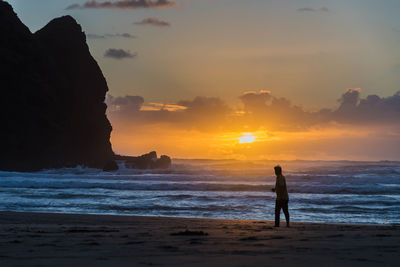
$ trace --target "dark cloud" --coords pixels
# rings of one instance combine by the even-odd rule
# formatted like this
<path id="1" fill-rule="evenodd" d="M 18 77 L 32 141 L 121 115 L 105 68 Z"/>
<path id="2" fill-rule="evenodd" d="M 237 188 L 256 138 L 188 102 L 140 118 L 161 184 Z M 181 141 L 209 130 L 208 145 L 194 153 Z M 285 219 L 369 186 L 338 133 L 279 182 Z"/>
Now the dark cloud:
<path id="1" fill-rule="evenodd" d="M 327 7 L 324 6 L 320 8 L 305 7 L 299 8 L 296 10 L 299 12 L 320 12 L 318 11 L 325 12 L 330 12 L 330 9 Z"/>
<path id="2" fill-rule="evenodd" d="M 251 91 L 245 93 L 239 97 L 243 104 L 244 110 L 243 121 L 246 122 L 253 127 L 265 126 L 272 130 L 285 130 L 290 131 L 305 127 L 317 119 L 316 117 L 297 106 L 291 104 L 289 100 L 285 98 L 279 98 L 274 96 L 268 91 L 261 91 L 259 92 Z"/>
<path id="3" fill-rule="evenodd" d="M 105 35 L 91 34 L 86 34 L 87 39 L 104 39 L 106 38 Z"/>
<path id="4" fill-rule="evenodd" d="M 141 96 L 107 97 L 108 113 L 113 122 L 125 124 L 141 125 L 167 123 L 183 129 L 194 129 L 208 131 L 224 130 L 229 131 L 244 131 L 248 128 L 253 129 L 267 129 L 271 131 L 285 131 L 289 132 L 302 131 L 312 127 L 321 125 L 340 124 L 375 126 L 384 125 L 400 126 L 400 92 L 396 92 L 393 96 L 382 98 L 376 95 L 370 95 L 365 98 L 360 98 L 360 89 L 349 89 L 340 97 L 338 109 L 323 109 L 313 112 L 306 111 L 302 107 L 294 105 L 286 98 L 276 97 L 267 91 L 247 92 L 239 97 L 244 107 L 237 109 L 229 107 L 221 98 L 207 97 L 197 97 L 192 100 L 184 100 L 168 105 L 155 103 L 151 106 L 144 105 L 144 100 Z M 167 106 L 171 109 L 163 108 Z"/>
<path id="5" fill-rule="evenodd" d="M 81 6 L 80 4 L 73 4 L 71 5 L 67 7 L 66 6 L 66 10 L 78 9 L 82 7 Z"/>
<path id="6" fill-rule="evenodd" d="M 102 1 L 90 0 L 85 2 L 85 3 L 81 5 L 79 4 L 75 4 L 71 5 L 66 8 L 67 10 L 76 9 L 126 9 L 147 8 L 168 8 L 177 6 L 177 3 L 175 1 L 167 0 L 124 0 L 106 1 Z"/>
<path id="7" fill-rule="evenodd" d="M 126 115 L 130 115 L 139 111 L 140 110 L 144 103 L 144 98 L 140 96 L 132 96 L 128 95 L 124 97 L 114 97 L 111 95 L 107 95 L 106 99 L 106 103 L 109 108 L 114 112 L 123 113 Z"/>
<path id="8" fill-rule="evenodd" d="M 309 7 L 305 7 L 301 8 L 298 8 L 297 11 L 302 12 L 316 12 L 317 10 L 313 8 Z"/>
<path id="9" fill-rule="evenodd" d="M 139 22 L 135 22 L 134 24 L 139 25 L 149 25 L 153 26 L 166 27 L 170 26 L 170 23 L 159 19 L 157 18 L 146 18 Z"/>
<path id="10" fill-rule="evenodd" d="M 271 93 L 272 92 L 266 91 L 262 91 L 258 92 L 254 91 L 249 91 L 244 93 L 239 97 L 242 102 L 244 105 L 244 109 L 249 112 L 257 111 L 258 109 L 263 108 L 266 106 L 266 102 L 272 98 Z"/>
<path id="11" fill-rule="evenodd" d="M 114 97 L 108 94 L 106 101 L 108 108 L 108 114 L 115 122 L 126 124 L 133 123 L 144 124 L 170 123 L 181 126 L 179 128 L 194 128 L 204 130 L 216 129 L 221 125 L 220 121 L 225 119 L 233 112 L 221 99 L 212 97 L 197 97 L 192 100 L 185 100 L 172 104 L 167 105 L 156 103 L 149 103 L 152 105 L 143 105 L 144 99 L 139 96 Z"/>
<path id="12" fill-rule="evenodd" d="M 132 39 L 137 37 L 128 33 L 124 33 L 120 34 L 118 33 L 116 34 L 106 34 L 102 35 L 94 34 L 86 34 L 87 38 L 90 39 L 98 39 L 115 38 L 117 37 L 124 38 Z"/>
<path id="13" fill-rule="evenodd" d="M 230 114 L 231 110 L 220 98 L 210 97 L 197 97 L 192 100 L 188 101 L 186 100 L 177 102 L 177 105 L 182 106 L 187 108 L 183 112 L 186 116 L 187 121 L 210 122 L 208 123 L 213 124 L 213 120 L 218 121 L 223 118 Z"/>
<path id="14" fill-rule="evenodd" d="M 219 98 L 213 97 L 203 97 L 199 96 L 191 100 L 184 100 L 177 102 L 178 105 L 183 106 L 187 108 L 186 111 L 196 113 L 200 112 L 215 113 L 225 113 L 229 111 L 229 109 L 227 105 Z"/>
<path id="15" fill-rule="evenodd" d="M 112 58 L 120 60 L 120 59 L 129 58 L 133 58 L 137 56 L 137 53 L 132 53 L 129 51 L 128 51 L 121 49 L 114 49 L 110 48 L 104 53 L 104 57 Z"/>
<path id="16" fill-rule="evenodd" d="M 339 110 L 347 110 L 356 107 L 360 99 L 360 93 L 361 89 L 357 88 L 356 89 L 350 88 L 343 94 L 339 100 L 340 104 Z"/>
<path id="17" fill-rule="evenodd" d="M 369 124 L 395 124 L 400 126 L 400 92 L 395 93 L 394 95 L 386 98 L 382 98 L 376 95 L 370 95 L 363 99 L 360 97 L 361 89 L 357 88 L 355 89 L 349 89 L 343 94 L 339 100 L 339 107 L 335 109 L 322 109 L 316 112 L 306 112 L 303 108 L 293 105 L 287 98 L 278 98 L 265 91 L 258 92 L 250 92 L 246 93 L 240 97 L 244 107 L 246 120 L 257 124 L 261 122 L 266 125 L 271 129 L 275 129 L 294 130 L 331 122 L 342 123 L 360 124 L 364 125 Z"/>
<path id="18" fill-rule="evenodd" d="M 389 97 L 383 98 L 376 95 L 370 95 L 363 99 L 360 96 L 360 89 L 348 89 L 339 100 L 340 104 L 339 108 L 331 113 L 331 119 L 340 122 L 361 124 L 372 123 L 393 123 L 400 124 L 400 91 Z"/>
<path id="19" fill-rule="evenodd" d="M 118 37 L 131 38 L 135 38 L 137 37 L 128 33 L 123 33 L 121 34 L 117 34 Z"/>
<path id="20" fill-rule="evenodd" d="M 325 7 L 322 7 L 318 10 L 325 12 L 330 12 L 330 9 L 329 8 L 324 6 Z"/>

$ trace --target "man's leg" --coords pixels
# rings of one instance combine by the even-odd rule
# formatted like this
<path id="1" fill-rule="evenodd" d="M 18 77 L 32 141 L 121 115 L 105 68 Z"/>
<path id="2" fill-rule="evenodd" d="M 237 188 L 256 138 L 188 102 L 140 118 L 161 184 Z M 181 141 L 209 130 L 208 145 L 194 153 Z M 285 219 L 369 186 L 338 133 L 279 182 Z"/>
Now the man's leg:
<path id="1" fill-rule="evenodd" d="M 289 226 L 290 218 L 288 208 L 288 200 L 284 201 L 284 202 L 282 206 L 283 211 L 285 215 L 287 226 L 288 228 Z"/>
<path id="2" fill-rule="evenodd" d="M 275 209 L 275 227 L 279 227 L 280 222 L 280 218 L 281 202 L 278 200 L 276 200 Z"/>

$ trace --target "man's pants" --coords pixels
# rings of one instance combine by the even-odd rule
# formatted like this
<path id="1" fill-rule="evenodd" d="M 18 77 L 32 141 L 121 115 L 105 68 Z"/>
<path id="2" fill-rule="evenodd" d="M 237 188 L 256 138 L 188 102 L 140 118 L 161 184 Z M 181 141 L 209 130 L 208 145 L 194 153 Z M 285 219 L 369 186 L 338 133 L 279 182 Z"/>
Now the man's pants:
<path id="1" fill-rule="evenodd" d="M 280 221 L 280 212 L 282 208 L 284 212 L 287 224 L 288 226 L 289 224 L 289 217 L 288 204 L 288 200 L 276 200 L 275 213 L 275 226 L 278 227 L 279 227 Z"/>

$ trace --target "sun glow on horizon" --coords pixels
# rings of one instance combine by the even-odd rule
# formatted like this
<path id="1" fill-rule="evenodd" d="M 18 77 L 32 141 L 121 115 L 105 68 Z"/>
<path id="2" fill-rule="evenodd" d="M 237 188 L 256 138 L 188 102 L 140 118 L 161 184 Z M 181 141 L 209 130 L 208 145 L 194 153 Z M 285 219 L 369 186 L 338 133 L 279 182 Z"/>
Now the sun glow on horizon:
<path id="1" fill-rule="evenodd" d="M 239 139 L 239 143 L 242 144 L 247 144 L 252 143 L 256 141 L 256 137 L 251 133 L 243 133 L 243 136 L 239 138 L 237 139 Z"/>

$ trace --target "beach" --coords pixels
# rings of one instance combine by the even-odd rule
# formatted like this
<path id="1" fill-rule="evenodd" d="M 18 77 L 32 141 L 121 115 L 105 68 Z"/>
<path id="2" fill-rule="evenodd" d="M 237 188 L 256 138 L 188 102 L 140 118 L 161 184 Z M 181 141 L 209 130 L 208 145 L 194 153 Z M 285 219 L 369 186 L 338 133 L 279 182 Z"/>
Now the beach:
<path id="1" fill-rule="evenodd" d="M 330 266 L 396 266 L 400 261 L 400 225 L 367 225 L 343 224 L 299 223 L 293 222 L 290 228 L 286 228 L 283 220 L 280 228 L 274 228 L 271 221 L 212 219 L 140 216 L 92 215 L 10 212 L 0 212 L 0 266 L 89 266 L 156 266 Z"/>

